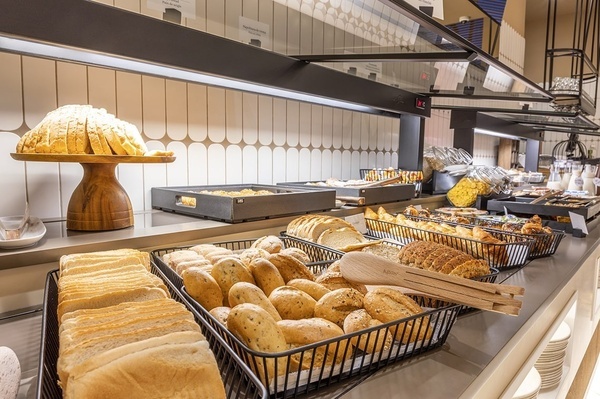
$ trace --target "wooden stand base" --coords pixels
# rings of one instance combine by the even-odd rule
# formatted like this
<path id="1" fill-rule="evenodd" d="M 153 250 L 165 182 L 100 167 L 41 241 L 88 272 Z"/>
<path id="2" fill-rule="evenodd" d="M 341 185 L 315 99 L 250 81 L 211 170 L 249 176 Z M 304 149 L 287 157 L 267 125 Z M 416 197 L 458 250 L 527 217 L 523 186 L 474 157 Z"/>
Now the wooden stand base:
<path id="1" fill-rule="evenodd" d="M 69 202 L 67 213 L 67 229 L 86 231 L 100 231 L 120 229 L 133 226 L 134 222 L 131 203 L 127 194 L 116 178 L 115 171 L 117 163 L 82 163 L 84 174 L 82 180 L 73 193 Z"/>

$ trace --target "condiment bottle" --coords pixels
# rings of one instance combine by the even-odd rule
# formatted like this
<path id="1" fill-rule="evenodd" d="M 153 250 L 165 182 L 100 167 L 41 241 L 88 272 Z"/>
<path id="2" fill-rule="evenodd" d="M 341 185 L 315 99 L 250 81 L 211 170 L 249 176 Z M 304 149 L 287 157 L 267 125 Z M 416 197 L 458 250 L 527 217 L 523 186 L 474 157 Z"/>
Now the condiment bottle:
<path id="1" fill-rule="evenodd" d="M 596 174 L 597 166 L 588 164 L 586 164 L 584 171 L 582 174 L 583 181 L 583 185 L 582 189 L 588 193 L 588 195 L 595 195 L 596 188 L 594 183 L 594 179 Z"/>

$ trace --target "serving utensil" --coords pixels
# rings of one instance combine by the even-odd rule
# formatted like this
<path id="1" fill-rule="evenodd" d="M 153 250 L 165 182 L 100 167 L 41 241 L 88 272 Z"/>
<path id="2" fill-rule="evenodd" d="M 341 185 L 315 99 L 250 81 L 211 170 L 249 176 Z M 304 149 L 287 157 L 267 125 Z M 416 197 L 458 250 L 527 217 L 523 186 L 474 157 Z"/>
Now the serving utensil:
<path id="1" fill-rule="evenodd" d="M 393 285 L 407 288 L 463 305 L 483 310 L 492 311 L 512 315 L 518 315 L 521 308 L 522 302 L 514 297 L 524 295 L 524 287 L 487 283 L 406 266 L 369 253 L 359 252 L 348 252 L 340 260 L 340 267 L 343 277 L 350 281 L 370 285 Z"/>

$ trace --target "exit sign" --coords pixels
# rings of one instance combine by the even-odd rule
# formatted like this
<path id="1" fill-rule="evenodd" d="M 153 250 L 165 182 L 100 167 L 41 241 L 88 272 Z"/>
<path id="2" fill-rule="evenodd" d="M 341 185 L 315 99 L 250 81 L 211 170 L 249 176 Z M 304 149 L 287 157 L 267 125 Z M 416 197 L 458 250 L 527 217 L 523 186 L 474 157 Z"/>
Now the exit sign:
<path id="1" fill-rule="evenodd" d="M 425 109 L 427 104 L 426 100 L 421 98 L 417 98 L 416 100 L 415 107 L 419 109 Z"/>

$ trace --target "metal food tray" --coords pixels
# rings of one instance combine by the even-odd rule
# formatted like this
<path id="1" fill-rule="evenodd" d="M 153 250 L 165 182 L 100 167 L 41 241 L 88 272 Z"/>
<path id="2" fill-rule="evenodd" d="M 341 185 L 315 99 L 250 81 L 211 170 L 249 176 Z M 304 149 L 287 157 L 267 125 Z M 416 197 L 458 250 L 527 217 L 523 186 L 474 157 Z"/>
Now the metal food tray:
<path id="1" fill-rule="evenodd" d="M 477 258 L 486 260 L 491 267 L 501 270 L 524 266 L 529 261 L 534 239 L 526 235 L 504 232 L 493 229 L 482 228 L 505 243 L 486 243 L 473 239 L 397 224 L 369 218 L 365 218 L 368 234 L 374 237 L 392 239 L 405 244 L 415 240 L 430 241 L 446 245 L 467 253 Z"/>
<path id="2" fill-rule="evenodd" d="M 233 223 L 321 211 L 327 211 L 335 208 L 336 194 L 334 190 L 310 190 L 299 187 L 294 188 L 270 185 L 245 184 L 241 185 L 218 185 L 151 188 L 151 200 L 153 208 L 176 213 Z M 273 195 L 252 195 L 232 197 L 228 196 L 203 193 L 200 191 L 216 191 L 218 190 L 230 192 L 245 190 L 263 190 L 270 191 Z"/>
<path id="3" fill-rule="evenodd" d="M 369 374 L 387 365 L 404 360 L 440 347 L 444 344 L 461 308 L 459 305 L 438 301 L 429 297 L 411 296 L 425 311 L 424 313 L 349 334 L 277 353 L 268 353 L 255 351 L 249 348 L 235 336 L 187 293 L 184 287 L 181 292 L 192 305 L 198 316 L 204 318 L 221 336 L 227 343 L 250 367 L 256 376 L 260 376 L 271 398 L 293 398 L 309 393 L 338 382 Z M 371 343 L 382 348 L 370 354 L 357 350 L 352 350 L 351 339 L 356 337 L 359 343 Z M 397 338 L 424 335 L 413 342 L 403 343 L 396 339 L 389 349 L 381 345 L 388 333 Z M 316 361 L 313 355 L 320 351 L 327 352 L 321 362 Z M 327 359 L 339 357 L 339 362 L 327 364 Z M 292 357 L 298 362 L 296 368 L 290 365 Z M 271 370 L 266 366 L 270 363 L 275 367 Z"/>
<path id="4" fill-rule="evenodd" d="M 193 314 L 209 344 L 217 361 L 228 399 L 268 399 L 268 394 L 266 388 L 234 351 L 225 343 L 221 337 L 205 319 L 198 317 L 197 313 L 182 295 L 169 281 L 157 267 L 152 264 L 151 271 L 163 279 L 173 299 L 184 304 Z M 56 369 L 59 350 L 59 330 L 57 314 L 58 302 L 58 269 L 48 273 L 46 280 L 43 308 L 42 330 L 40 356 L 38 372 L 36 399 L 59 399 L 63 397 L 61 389 L 58 385 L 58 379 Z"/>
<path id="5" fill-rule="evenodd" d="M 512 197 L 504 200 L 488 200 L 487 207 L 488 211 L 505 213 L 505 209 L 514 214 L 538 215 L 543 216 L 563 216 L 568 217 L 570 212 L 582 215 L 587 221 L 600 213 L 600 201 L 588 206 L 573 207 L 548 205 L 541 203 L 531 204 L 530 202 L 536 199 L 535 197 Z"/>
<path id="6" fill-rule="evenodd" d="M 535 259 L 554 255 L 560 243 L 565 236 L 565 232 L 561 230 L 552 229 L 552 233 L 540 233 L 532 234 L 520 233 L 533 238 L 534 242 L 529 257 L 531 259 Z M 475 225 L 480 225 L 485 227 L 502 231 L 501 227 L 505 222 L 493 220 L 494 216 L 489 216 L 487 217 L 479 217 L 475 219 Z M 515 222 L 507 222 L 511 224 Z M 523 223 L 515 223 L 519 225 Z"/>
<path id="7" fill-rule="evenodd" d="M 305 189 L 310 189 L 315 191 L 328 189 L 335 190 L 337 199 L 346 202 L 350 205 L 370 205 L 402 201 L 411 199 L 415 197 L 415 184 L 395 184 L 378 187 L 342 187 L 322 186 L 307 184 L 312 182 L 306 181 L 304 182 L 287 182 L 277 183 L 278 186 L 289 187 L 301 187 Z"/>

